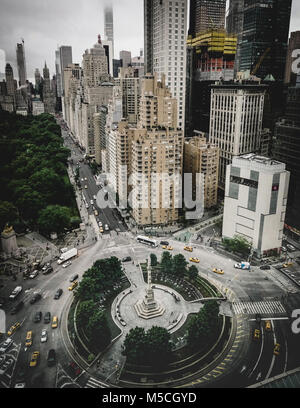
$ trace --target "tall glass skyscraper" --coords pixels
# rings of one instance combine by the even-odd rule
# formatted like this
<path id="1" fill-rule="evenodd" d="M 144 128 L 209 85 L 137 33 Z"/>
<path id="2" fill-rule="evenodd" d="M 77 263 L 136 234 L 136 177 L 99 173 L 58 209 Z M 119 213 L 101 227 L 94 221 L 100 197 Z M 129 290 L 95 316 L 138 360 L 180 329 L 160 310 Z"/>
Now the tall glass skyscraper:
<path id="1" fill-rule="evenodd" d="M 22 40 L 22 43 L 18 43 L 17 46 L 16 51 L 17 61 L 19 80 L 19 84 L 20 86 L 24 86 L 26 83 L 27 76 L 26 71 L 25 53 L 24 44 L 24 40 Z"/>
<path id="2" fill-rule="evenodd" d="M 249 70 L 260 78 L 265 79 L 266 76 L 272 75 L 276 81 L 283 81 L 285 68 L 290 21 L 292 0 L 244 0 L 244 8 L 243 31 L 240 49 L 240 70 L 245 71 Z"/>
<path id="3" fill-rule="evenodd" d="M 104 10 L 104 29 L 105 39 L 112 42 L 112 60 L 114 57 L 114 30 L 113 13 L 113 9 L 112 5 L 105 5 Z"/>

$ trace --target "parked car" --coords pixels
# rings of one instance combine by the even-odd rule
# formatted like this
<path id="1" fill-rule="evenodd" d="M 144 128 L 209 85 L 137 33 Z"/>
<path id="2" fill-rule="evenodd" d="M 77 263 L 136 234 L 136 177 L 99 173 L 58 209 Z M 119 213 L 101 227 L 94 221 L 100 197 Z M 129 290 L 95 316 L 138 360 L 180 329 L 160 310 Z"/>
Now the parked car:
<path id="1" fill-rule="evenodd" d="M 45 272 L 49 267 L 50 269 L 51 265 L 50 263 L 47 263 L 43 266 L 42 271 Z"/>
<path id="2" fill-rule="evenodd" d="M 36 270 L 34 271 L 29 275 L 29 279 L 34 279 L 39 275 L 39 271 Z"/>
<path id="3" fill-rule="evenodd" d="M 53 272 L 53 268 L 51 266 L 47 268 L 43 273 L 43 275 L 48 275 L 52 273 Z"/>
<path id="4" fill-rule="evenodd" d="M 59 300 L 63 293 L 63 290 L 62 289 L 58 289 L 56 293 L 55 294 L 54 298 L 55 300 Z"/>

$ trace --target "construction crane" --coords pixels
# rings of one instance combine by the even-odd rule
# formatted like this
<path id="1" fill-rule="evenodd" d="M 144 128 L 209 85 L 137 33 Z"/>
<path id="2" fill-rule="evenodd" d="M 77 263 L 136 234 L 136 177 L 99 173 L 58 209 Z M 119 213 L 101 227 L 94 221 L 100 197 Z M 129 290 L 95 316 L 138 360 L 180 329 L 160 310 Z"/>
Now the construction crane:
<path id="1" fill-rule="evenodd" d="M 257 72 L 263 61 L 271 50 L 271 47 L 269 47 L 269 49 L 268 47 L 260 58 L 258 62 L 252 71 L 250 75 L 255 75 Z"/>

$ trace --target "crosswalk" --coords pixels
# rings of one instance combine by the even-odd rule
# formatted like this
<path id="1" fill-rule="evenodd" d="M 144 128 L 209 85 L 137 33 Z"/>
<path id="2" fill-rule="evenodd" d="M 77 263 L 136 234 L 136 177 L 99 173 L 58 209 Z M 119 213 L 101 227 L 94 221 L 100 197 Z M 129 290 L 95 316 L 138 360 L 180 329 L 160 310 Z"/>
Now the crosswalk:
<path id="1" fill-rule="evenodd" d="M 286 314 L 286 311 L 280 301 L 263 301 L 259 302 L 243 302 L 233 303 L 233 307 L 234 313 L 238 315 L 241 314 L 247 315 L 264 314 L 276 315 L 281 314 Z"/>
<path id="2" fill-rule="evenodd" d="M 91 377 L 88 381 L 84 388 L 106 388 L 109 386 L 107 385 L 106 384 L 99 381 Z"/>

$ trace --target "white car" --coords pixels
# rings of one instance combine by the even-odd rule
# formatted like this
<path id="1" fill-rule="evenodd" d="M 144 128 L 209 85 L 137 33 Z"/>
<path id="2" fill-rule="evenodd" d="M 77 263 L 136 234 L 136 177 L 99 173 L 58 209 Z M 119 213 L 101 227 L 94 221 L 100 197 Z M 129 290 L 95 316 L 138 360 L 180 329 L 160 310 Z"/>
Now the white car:
<path id="1" fill-rule="evenodd" d="M 84 179 L 82 177 L 81 182 L 84 182 Z"/>
<path id="2" fill-rule="evenodd" d="M 94 194 L 93 198 L 96 202 L 97 199 L 97 196 L 95 195 Z"/>
<path id="3" fill-rule="evenodd" d="M 83 180 L 87 181 L 87 178 L 86 178 Z"/>
<path id="4" fill-rule="evenodd" d="M 35 279 L 38 275 L 39 273 L 36 269 L 34 272 L 33 271 L 31 275 L 30 273 L 29 279 Z"/>
<path id="5" fill-rule="evenodd" d="M 73 262 L 69 261 L 65 263 L 61 266 L 64 268 L 66 268 L 72 265 L 72 263 Z"/>
<path id="6" fill-rule="evenodd" d="M 105 231 L 109 231 L 109 227 L 106 223 L 105 227 Z"/>
<path id="7" fill-rule="evenodd" d="M 87 203 L 86 205 L 86 209 L 89 209 L 89 205 Z"/>
<path id="8" fill-rule="evenodd" d="M 99 222 L 99 226 L 100 228 L 103 227 L 103 223 L 101 222 Z"/>
<path id="9" fill-rule="evenodd" d="M 94 201 L 92 199 L 90 202 L 91 205 L 94 205 Z"/>
<path id="10" fill-rule="evenodd" d="M 13 339 L 9 338 L 8 337 L 6 341 L 5 339 L 5 341 L 2 345 L 0 349 L 0 353 L 5 353 L 8 349 L 13 343 Z"/>
<path id="11" fill-rule="evenodd" d="M 48 338 L 47 330 L 45 329 L 43 329 L 41 335 L 41 343 L 43 343 L 47 342 Z"/>
<path id="12" fill-rule="evenodd" d="M 17 383 L 14 388 L 21 389 L 22 389 L 26 388 L 26 384 L 24 383 Z"/>

